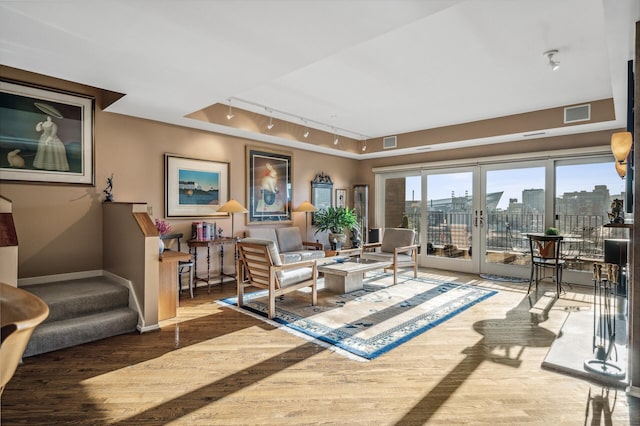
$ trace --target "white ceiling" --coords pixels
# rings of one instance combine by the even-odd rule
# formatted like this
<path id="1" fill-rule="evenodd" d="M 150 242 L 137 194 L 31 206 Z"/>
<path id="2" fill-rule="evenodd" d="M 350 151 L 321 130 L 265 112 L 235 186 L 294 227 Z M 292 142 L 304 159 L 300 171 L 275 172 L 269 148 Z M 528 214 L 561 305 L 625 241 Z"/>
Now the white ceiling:
<path id="1" fill-rule="evenodd" d="M 614 97 L 617 121 L 597 125 L 571 126 L 571 133 L 626 126 L 627 61 L 633 58 L 635 20 L 640 20 L 640 0 L 343 0 L 156 0 L 0 0 L 0 63 L 10 66 L 127 94 L 109 107 L 108 111 L 294 146 L 295 142 L 191 119 L 184 117 L 211 104 L 232 102 L 234 106 L 265 114 L 264 105 L 273 111 L 274 117 L 296 122 L 302 118 L 340 129 L 338 133 L 357 139 L 379 137 Z M 543 52 L 558 48 L 561 68 L 554 72 L 548 67 Z M 242 104 L 235 99 L 243 99 L 259 106 Z M 328 129 L 313 122 L 308 127 Z M 558 135 L 567 129 L 555 129 Z"/>

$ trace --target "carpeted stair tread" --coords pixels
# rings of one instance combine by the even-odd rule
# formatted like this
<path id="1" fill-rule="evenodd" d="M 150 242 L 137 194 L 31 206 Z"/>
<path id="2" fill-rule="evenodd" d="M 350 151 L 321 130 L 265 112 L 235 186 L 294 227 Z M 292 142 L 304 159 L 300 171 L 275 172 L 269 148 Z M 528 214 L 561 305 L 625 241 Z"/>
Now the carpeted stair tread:
<path id="1" fill-rule="evenodd" d="M 135 331 L 138 317 L 136 311 L 126 307 L 104 312 L 42 324 L 35 329 L 24 354 L 25 357 L 70 347 L 104 338 Z"/>
<path id="2" fill-rule="evenodd" d="M 93 277 L 82 279 L 42 284 L 22 287 L 26 290 L 40 297 L 49 306 L 50 312 L 49 316 L 44 323 L 57 321 L 128 306 L 128 288 L 111 282 L 106 277 Z"/>
<path id="3" fill-rule="evenodd" d="M 138 323 L 138 313 L 129 308 L 129 289 L 103 276 L 97 276 L 80 279 L 25 286 L 24 289 L 38 296 L 49 306 L 50 316 L 35 329 L 24 354 L 25 357 L 62 349 L 117 335 L 135 331 Z"/>

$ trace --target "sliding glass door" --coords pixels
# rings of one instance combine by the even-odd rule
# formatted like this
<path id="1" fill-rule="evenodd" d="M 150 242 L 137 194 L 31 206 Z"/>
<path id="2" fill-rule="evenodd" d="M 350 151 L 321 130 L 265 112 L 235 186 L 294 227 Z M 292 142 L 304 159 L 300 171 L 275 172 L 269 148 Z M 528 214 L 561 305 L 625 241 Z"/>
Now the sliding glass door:
<path id="1" fill-rule="evenodd" d="M 375 199 L 385 201 L 376 205 L 376 216 L 385 218 L 381 227 L 409 227 L 416 230 L 420 247 L 419 261 L 421 266 L 475 273 L 483 273 L 528 278 L 530 271 L 530 255 L 526 233 L 541 233 L 551 226 L 558 228 L 564 237 L 563 254 L 566 263 L 565 276 L 568 282 L 590 283 L 592 263 L 604 260 L 603 247 L 606 238 L 627 238 L 626 230 L 607 227 L 609 220 L 607 214 L 614 199 L 625 199 L 625 182 L 617 176 L 610 153 L 569 158 L 552 158 L 476 164 L 462 167 L 429 169 L 404 173 L 386 174 L 377 178 L 382 188 Z"/>
<path id="2" fill-rule="evenodd" d="M 469 272 L 478 272 L 477 260 L 473 257 L 478 253 L 474 249 L 474 232 L 478 219 L 476 202 L 474 197 L 476 181 L 474 168 L 458 168 L 429 171 L 424 173 L 423 180 L 425 190 L 424 195 L 425 222 L 423 240 L 425 241 L 424 248 L 423 265 L 431 267 Z"/>
<path id="3" fill-rule="evenodd" d="M 481 167 L 482 186 L 481 221 L 482 226 L 481 233 L 481 272 L 511 276 L 526 276 L 530 270 L 524 265 L 529 265 L 528 240 L 526 234 L 533 232 L 544 232 L 545 228 L 547 208 L 547 198 L 546 183 L 547 165 L 543 163 L 523 162 L 515 164 L 486 165 Z"/>

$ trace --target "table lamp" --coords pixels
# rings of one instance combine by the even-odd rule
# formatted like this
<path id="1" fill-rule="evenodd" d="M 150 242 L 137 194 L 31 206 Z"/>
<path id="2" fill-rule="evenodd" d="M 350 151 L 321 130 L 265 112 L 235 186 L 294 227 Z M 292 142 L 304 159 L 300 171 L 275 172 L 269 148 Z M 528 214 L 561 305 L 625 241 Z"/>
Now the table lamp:
<path id="1" fill-rule="evenodd" d="M 294 212 L 304 212 L 305 214 L 305 230 L 306 234 L 305 237 L 308 238 L 308 217 L 309 213 L 317 211 L 317 208 L 307 201 L 304 201 L 301 205 L 294 209 Z"/>
<path id="2" fill-rule="evenodd" d="M 216 212 L 223 212 L 231 214 L 232 225 L 232 229 L 231 238 L 234 238 L 234 213 L 248 213 L 248 210 L 239 203 L 235 199 L 231 199 L 219 208 Z"/>

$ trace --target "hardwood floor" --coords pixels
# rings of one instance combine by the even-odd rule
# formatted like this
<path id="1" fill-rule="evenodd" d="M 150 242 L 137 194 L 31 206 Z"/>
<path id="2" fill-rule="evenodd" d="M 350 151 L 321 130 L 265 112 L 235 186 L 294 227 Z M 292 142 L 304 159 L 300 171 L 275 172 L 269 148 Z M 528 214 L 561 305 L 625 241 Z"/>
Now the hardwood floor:
<path id="1" fill-rule="evenodd" d="M 28 424 L 60 424 L 115 425 L 150 424 L 224 425 L 327 424 L 353 425 L 486 424 L 578 425 L 589 424 L 640 425 L 640 401 L 617 390 L 539 367 L 570 309 L 589 306 L 590 291 L 576 286 L 551 305 L 539 308 L 545 291 L 553 291 L 553 284 L 543 284 L 538 293 L 526 295 L 526 284 L 488 282 L 474 276 L 422 269 L 419 274 L 460 282 L 470 282 L 498 290 L 498 294 L 370 362 L 357 362 L 218 304 L 214 300 L 234 294 L 234 284 L 213 287 L 210 294 L 200 288 L 193 300 L 183 293 L 177 318 L 161 322 L 161 331 L 143 334 L 129 334 L 25 359 L 1 396 L 1 425 Z"/>

